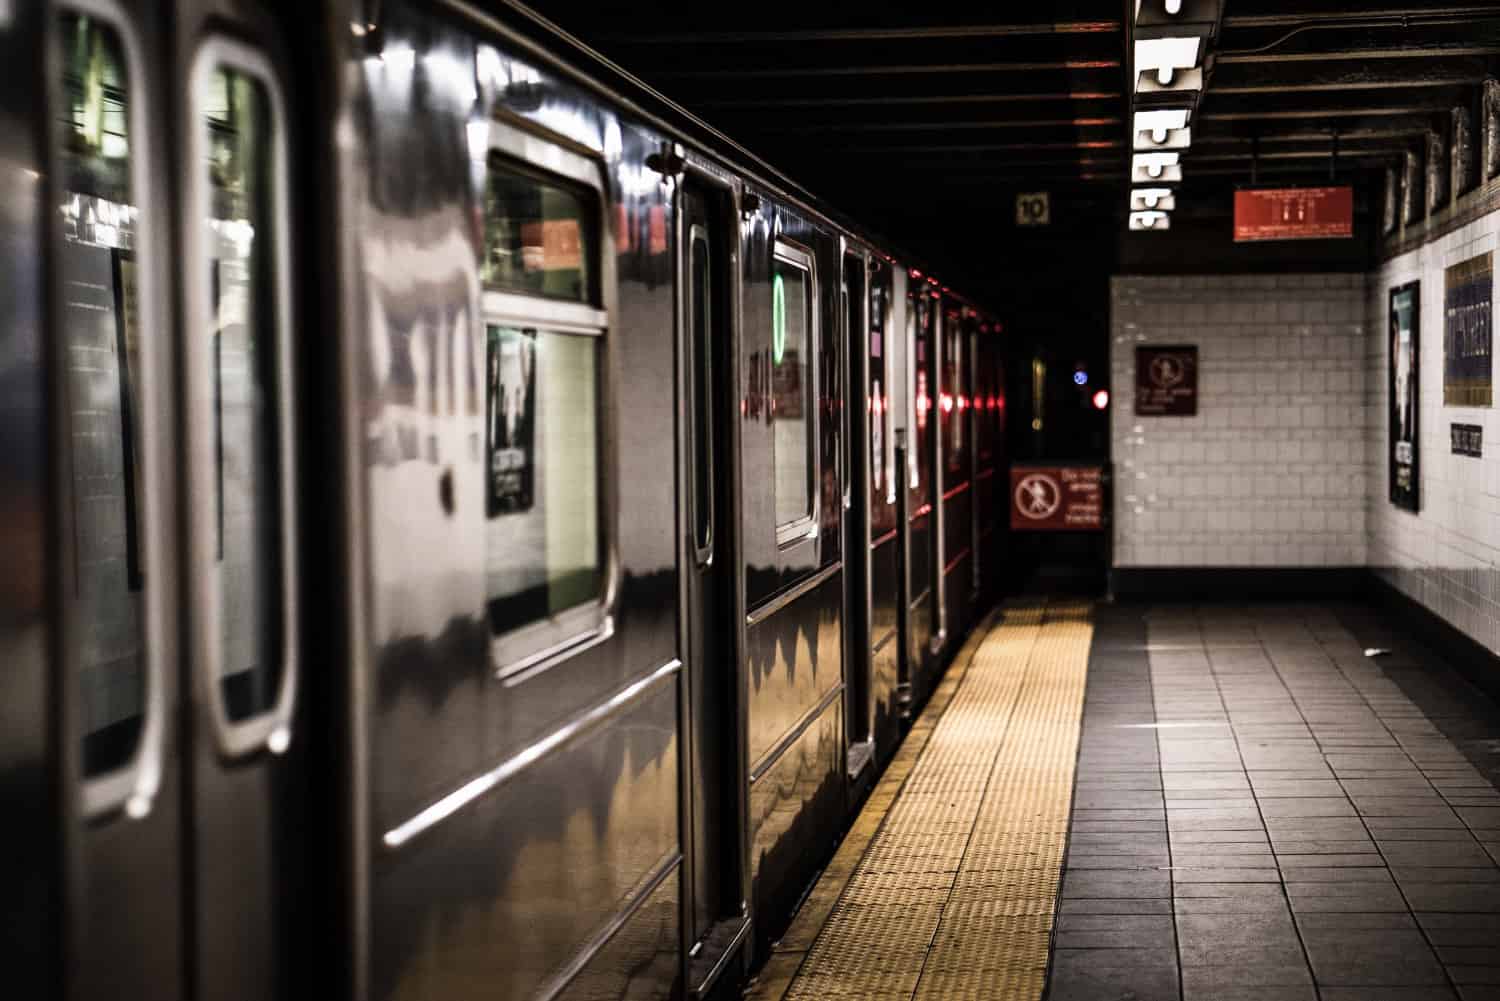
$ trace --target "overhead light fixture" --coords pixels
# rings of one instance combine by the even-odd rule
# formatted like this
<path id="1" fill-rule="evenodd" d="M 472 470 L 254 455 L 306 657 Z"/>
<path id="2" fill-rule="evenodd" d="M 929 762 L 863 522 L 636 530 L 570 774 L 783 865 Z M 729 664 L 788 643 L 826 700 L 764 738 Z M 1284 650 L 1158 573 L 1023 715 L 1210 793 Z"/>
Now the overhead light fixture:
<path id="1" fill-rule="evenodd" d="M 1137 133 L 1148 133 L 1152 142 L 1159 145 L 1165 143 L 1172 131 L 1184 128 L 1187 124 L 1189 111 L 1185 108 L 1170 108 L 1166 109 L 1139 110 L 1134 112 L 1134 128 Z"/>
<path id="2" fill-rule="evenodd" d="M 1170 215 L 1164 211 L 1140 211 L 1130 213 L 1129 220 L 1129 230 L 1134 231 L 1163 231 L 1170 228 Z"/>
<path id="3" fill-rule="evenodd" d="M 1134 61 L 1137 77 L 1137 89 L 1140 89 L 1140 78 L 1143 73 L 1154 72 L 1159 83 L 1163 86 L 1171 86 L 1175 72 L 1196 68 L 1201 41 L 1198 36 L 1147 38 L 1136 40 Z"/>
<path id="4" fill-rule="evenodd" d="M 1136 82 L 1136 98 L 1153 99 L 1165 94 L 1172 100 L 1201 91 L 1203 86 L 1203 69 L 1196 66 L 1190 68 L 1180 68 L 1174 74 L 1170 84 L 1162 85 L 1156 75 L 1148 74 L 1138 74 Z"/>
<path id="5" fill-rule="evenodd" d="M 1150 133 L 1137 131 L 1134 135 L 1133 146 L 1134 150 L 1183 150 L 1190 147 L 1192 139 L 1192 131 L 1190 127 L 1184 127 L 1176 129 L 1169 130 L 1162 141 L 1153 140 Z"/>
<path id="6" fill-rule="evenodd" d="M 1131 210 L 1136 211 L 1172 211 L 1175 207 L 1175 199 L 1172 189 L 1167 187 L 1146 187 L 1131 189 Z"/>
<path id="7" fill-rule="evenodd" d="M 1143 173 L 1148 177 L 1154 180 L 1165 180 L 1168 168 L 1179 167 L 1180 161 L 1180 153 L 1174 151 L 1159 152 L 1133 153 L 1132 164 L 1133 173 Z M 1178 177 L 1180 178 L 1180 167 Z"/>
<path id="8" fill-rule="evenodd" d="M 1158 174 L 1152 174 L 1147 167 L 1133 167 L 1131 180 L 1132 184 L 1144 186 L 1153 186 L 1165 184 L 1176 184 L 1183 181 L 1183 171 L 1180 165 L 1172 164 L 1160 166 Z"/>

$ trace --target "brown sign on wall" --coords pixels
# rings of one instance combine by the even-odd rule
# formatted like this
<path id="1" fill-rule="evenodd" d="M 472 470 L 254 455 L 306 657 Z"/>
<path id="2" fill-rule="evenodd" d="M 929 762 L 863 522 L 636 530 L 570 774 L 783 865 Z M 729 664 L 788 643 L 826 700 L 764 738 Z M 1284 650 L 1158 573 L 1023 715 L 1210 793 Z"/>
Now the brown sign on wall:
<path id="1" fill-rule="evenodd" d="M 1195 416 L 1197 411 L 1198 361 L 1196 346 L 1143 345 L 1136 348 L 1135 414 L 1142 416 Z"/>
<path id="2" fill-rule="evenodd" d="M 1103 483 L 1102 466 L 1048 466 L 1016 465 L 1011 468 L 1011 529 L 1017 531 L 1099 531 L 1103 525 Z"/>

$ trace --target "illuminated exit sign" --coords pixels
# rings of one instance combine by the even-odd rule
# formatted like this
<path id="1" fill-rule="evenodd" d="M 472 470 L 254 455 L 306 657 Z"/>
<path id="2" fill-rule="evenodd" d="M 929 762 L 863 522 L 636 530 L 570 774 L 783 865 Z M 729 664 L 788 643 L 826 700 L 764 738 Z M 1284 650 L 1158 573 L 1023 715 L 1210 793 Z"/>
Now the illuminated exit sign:
<path id="1" fill-rule="evenodd" d="M 1239 242 L 1303 239 L 1348 238 L 1352 236 L 1353 190 L 1351 186 L 1237 189 L 1234 200 L 1234 241 Z"/>

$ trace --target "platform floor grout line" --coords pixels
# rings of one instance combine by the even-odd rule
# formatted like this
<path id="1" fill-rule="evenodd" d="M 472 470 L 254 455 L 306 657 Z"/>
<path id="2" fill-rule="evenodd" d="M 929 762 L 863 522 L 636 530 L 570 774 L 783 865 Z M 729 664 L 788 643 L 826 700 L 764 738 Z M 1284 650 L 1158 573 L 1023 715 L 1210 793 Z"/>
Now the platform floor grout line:
<path id="1" fill-rule="evenodd" d="M 890 811 L 952 699 L 966 677 L 976 651 L 991 628 L 1000 621 L 1003 612 L 998 609 L 988 614 L 975 628 L 897 748 L 827 867 L 823 870 L 796 913 L 786 932 L 773 946 L 766 963 L 745 992 L 745 1001 L 781 1001 L 801 967 L 812 945 L 853 876 L 858 863 L 886 821 Z"/>
<path id="2" fill-rule="evenodd" d="M 1072 839 L 1066 870 L 1048 1001 L 1500 1001 L 1500 865 L 1490 847 L 1500 836 L 1500 796 L 1482 750 L 1500 734 L 1500 711 L 1472 690 L 1456 686 L 1442 660 L 1414 653 L 1367 615 L 1341 621 L 1329 605 L 1267 602 L 1259 605 L 1101 607 L 1097 610 Z M 1373 646 L 1393 648 L 1391 656 L 1371 659 L 1363 652 Z"/>
<path id="3" fill-rule="evenodd" d="M 1011 606 L 982 637 L 965 674 L 904 783 L 846 881 L 783 993 L 759 983 L 749 996 L 757 999 L 847 997 L 882 999 L 975 998 L 1036 1001 L 1042 993 L 1071 808 L 1078 736 L 1092 627 L 1090 603 L 1073 601 Z"/>

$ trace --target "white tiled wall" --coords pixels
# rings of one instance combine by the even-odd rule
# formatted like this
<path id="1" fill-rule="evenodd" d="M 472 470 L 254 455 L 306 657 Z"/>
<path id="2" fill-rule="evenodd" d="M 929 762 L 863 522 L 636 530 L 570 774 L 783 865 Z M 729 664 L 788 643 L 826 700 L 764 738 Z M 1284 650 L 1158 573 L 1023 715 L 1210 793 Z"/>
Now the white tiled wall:
<path id="1" fill-rule="evenodd" d="M 1500 213 L 1493 213 L 1392 261 L 1370 278 L 1368 299 L 1365 384 L 1370 405 L 1368 461 L 1368 562 L 1372 569 L 1402 591 L 1493 651 L 1500 652 L 1500 420 L 1495 409 L 1442 405 L 1444 269 L 1451 265 L 1496 248 Z M 1415 514 L 1395 507 L 1388 499 L 1387 332 L 1388 290 L 1412 280 L 1420 280 L 1419 374 L 1419 462 L 1421 510 Z M 1450 454 L 1449 424 L 1483 425 L 1484 457 L 1479 459 Z"/>
<path id="2" fill-rule="evenodd" d="M 1367 423 L 1366 276 L 1350 275 L 1118 276 L 1112 279 L 1112 443 L 1116 474 L 1115 566 L 1124 567 L 1343 567 L 1363 565 L 1366 557 Z M 1135 348 L 1150 343 L 1197 345 L 1199 365 L 1199 399 L 1196 417 L 1143 417 L 1134 415 Z"/>

